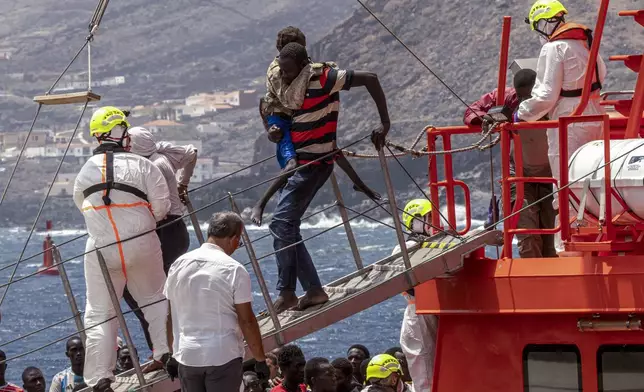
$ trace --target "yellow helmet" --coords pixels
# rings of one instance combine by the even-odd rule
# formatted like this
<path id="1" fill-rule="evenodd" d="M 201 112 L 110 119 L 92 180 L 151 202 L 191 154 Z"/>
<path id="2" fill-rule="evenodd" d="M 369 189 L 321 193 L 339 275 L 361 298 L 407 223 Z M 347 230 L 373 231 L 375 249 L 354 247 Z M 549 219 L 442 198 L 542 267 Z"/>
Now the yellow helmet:
<path id="1" fill-rule="evenodd" d="M 121 110 L 112 106 L 105 106 L 96 110 L 92 116 L 90 123 L 90 136 L 97 136 L 109 133 L 115 126 L 122 125 L 128 128 L 130 126 L 126 119 L 125 113 Z"/>
<path id="2" fill-rule="evenodd" d="M 539 21 L 552 18 L 562 12 L 566 15 L 568 13 L 566 9 L 560 1 L 556 0 L 537 0 L 531 8 L 528 16 L 525 20 L 530 26 L 533 31 L 536 29 L 536 26 Z"/>
<path id="3" fill-rule="evenodd" d="M 408 202 L 404 208 L 403 217 L 403 224 L 408 230 L 412 230 L 412 223 L 415 218 L 422 218 L 426 215 L 432 211 L 432 205 L 430 201 L 426 199 L 415 199 Z"/>
<path id="4" fill-rule="evenodd" d="M 381 354 L 375 356 L 369 361 L 366 372 L 366 377 L 367 381 L 374 379 L 385 379 L 395 372 L 400 374 L 402 377 L 403 373 L 402 368 L 398 360 L 394 357 L 388 354 Z"/>

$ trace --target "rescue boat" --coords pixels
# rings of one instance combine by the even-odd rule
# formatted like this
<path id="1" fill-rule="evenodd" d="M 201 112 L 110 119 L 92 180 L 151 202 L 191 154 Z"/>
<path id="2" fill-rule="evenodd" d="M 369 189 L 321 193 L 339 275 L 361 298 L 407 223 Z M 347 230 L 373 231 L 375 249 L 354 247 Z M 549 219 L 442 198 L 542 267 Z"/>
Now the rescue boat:
<path id="1" fill-rule="evenodd" d="M 439 276 L 415 287 L 417 313 L 439 315 L 439 322 L 433 391 L 644 391 L 644 335 L 641 330 L 644 305 L 644 232 L 641 164 L 644 154 L 644 118 L 644 57 L 640 55 L 611 56 L 609 60 L 622 62 L 638 75 L 634 91 L 603 92 L 601 100 L 608 114 L 600 116 L 579 116 L 588 101 L 595 63 L 600 45 L 609 1 L 602 0 L 599 9 L 581 103 L 571 116 L 548 122 L 506 124 L 501 130 L 503 216 L 508 217 L 522 208 L 518 203 L 510 210 L 510 184 L 516 184 L 520 199 L 524 182 L 553 182 L 553 179 L 521 177 L 521 151 L 515 151 L 517 177 L 509 177 L 510 139 L 519 137 L 511 131 L 548 127 L 557 128 L 560 136 L 560 156 L 567 156 L 567 128 L 569 124 L 587 121 L 603 121 L 603 139 L 581 147 L 568 162 L 560 162 L 559 216 L 567 216 L 570 207 L 578 210 L 574 218 L 554 229 L 529 231 L 516 228 L 516 220 L 505 220 L 503 253 L 499 259 L 488 259 L 481 249 L 467 255 L 460 270 L 448 276 Z M 561 232 L 568 257 L 533 259 L 512 258 L 511 240 L 517 233 L 542 234 Z M 455 226 L 454 196 L 456 187 L 467 191 L 467 185 L 454 178 L 451 157 L 446 154 L 444 180 L 438 181 L 436 158 L 430 158 L 430 190 L 433 201 L 439 204 L 438 189 L 444 187 L 447 197 L 448 220 Z M 448 150 L 452 135 L 474 133 L 466 127 L 447 127 L 428 130 L 430 152 L 434 148 L 439 137 Z M 506 17 L 500 51 L 499 90 L 504 88 L 509 29 Z M 644 10 L 618 12 L 620 17 L 632 18 L 644 28 Z"/>
<path id="2" fill-rule="evenodd" d="M 243 241 L 268 309 L 258 317 L 266 351 L 303 337 L 415 287 L 417 313 L 439 315 L 436 359 L 433 374 L 433 391 L 609 391 L 644 390 L 644 338 L 641 319 L 644 306 L 644 205 L 641 198 L 644 148 L 638 138 L 644 133 L 644 55 L 612 56 L 638 74 L 634 91 L 603 92 L 603 104 L 609 112 L 599 116 L 579 116 L 590 97 L 592 80 L 610 0 L 601 0 L 580 105 L 574 113 L 556 121 L 508 123 L 496 128 L 501 145 L 502 171 L 503 230 L 473 230 L 469 186 L 454 176 L 451 140 L 454 135 L 479 134 L 481 129 L 461 126 L 437 128 L 428 126 L 421 135 L 427 137 L 427 148 L 414 154 L 428 156 L 429 198 L 437 210 L 441 209 L 440 191 L 445 193 L 447 217 L 443 222 L 438 214 L 432 215 L 432 235 L 423 243 L 407 248 L 388 168 L 396 153 L 378 152 L 388 199 L 370 210 L 389 205 L 400 252 L 371 264 L 363 263 L 351 229 L 350 220 L 367 214 L 369 209 L 349 218 L 334 176 L 330 177 L 338 202 L 326 209 L 338 207 L 356 266 L 356 271 L 323 287 L 331 299 L 327 303 L 301 311 L 287 311 L 276 315 L 258 261 L 251 240 L 244 229 Z M 562 176 L 558 194 L 561 216 L 568 216 L 570 200 L 578 211 L 574 219 L 555 228 L 530 231 L 516 228 L 516 217 L 523 207 L 520 202 L 510 208 L 510 184 L 516 184 L 518 200 L 522 200 L 524 182 L 556 183 L 554 178 L 523 177 L 521 148 L 514 148 L 517 175 L 510 178 L 510 142 L 520 145 L 516 130 L 552 128 L 559 129 L 561 156 L 567 156 L 567 125 L 583 121 L 604 122 L 603 139 L 582 147 L 569 162 L 560 162 Z M 156 392 L 178 391 L 178 380 L 170 381 L 163 371 L 143 374 L 116 295 L 117 317 L 131 351 L 135 369 L 118 376 L 112 387 L 115 392 L 144 389 Z M 517 259 L 512 256 L 512 239 L 517 233 L 539 234 L 560 232 L 566 248 L 566 257 L 543 259 Z M 40 105 L 87 104 L 102 98 L 89 90 L 83 93 L 49 94 L 34 97 Z M 79 334 L 85 330 L 65 273 L 60 254 L 53 244 L 46 245 L 55 261 L 33 275 L 59 267 Z M 500 51 L 498 87 L 499 102 L 503 102 L 508 65 L 510 17 L 504 17 Z M 81 50 L 89 47 L 109 1 L 101 0 L 90 25 L 90 35 Z M 463 192 L 466 211 L 465 224 L 457 231 L 456 192 Z M 199 241 L 204 241 L 195 213 L 210 206 L 188 207 Z M 644 10 L 620 11 L 619 16 L 631 17 L 644 28 Z M 486 257 L 485 246 L 497 245 L 502 238 L 504 251 L 496 258 Z M 515 60 L 512 70 L 528 66 L 535 61 Z M 231 208 L 238 211 L 233 193 L 228 195 Z M 438 175 L 438 159 L 442 159 L 444 173 Z M 108 273 L 105 278 L 109 288 L 111 283 Z M 611 99 L 622 94 L 625 99 Z M 442 150 L 436 148 L 440 138 Z"/>

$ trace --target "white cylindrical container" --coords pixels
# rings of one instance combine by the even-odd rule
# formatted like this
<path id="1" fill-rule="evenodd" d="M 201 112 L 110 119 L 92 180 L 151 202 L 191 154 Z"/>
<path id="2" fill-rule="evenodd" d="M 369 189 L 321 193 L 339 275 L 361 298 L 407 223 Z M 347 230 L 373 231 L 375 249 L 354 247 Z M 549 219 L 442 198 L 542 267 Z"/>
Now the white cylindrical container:
<path id="1" fill-rule="evenodd" d="M 644 219 L 644 139 L 626 139 L 624 140 L 610 140 L 610 151 L 612 186 L 627 206 L 626 213 L 624 208 L 613 195 L 612 199 L 612 218 L 618 217 L 615 224 L 626 225 L 641 222 L 640 218 Z M 569 182 L 579 180 L 578 182 L 570 186 L 571 191 L 581 200 L 585 178 L 590 178 L 590 188 L 587 200 L 585 212 L 599 218 L 601 195 L 601 188 L 604 181 L 604 142 L 601 140 L 588 143 L 578 149 L 571 157 L 569 163 Z M 571 212 L 577 211 L 574 207 Z"/>

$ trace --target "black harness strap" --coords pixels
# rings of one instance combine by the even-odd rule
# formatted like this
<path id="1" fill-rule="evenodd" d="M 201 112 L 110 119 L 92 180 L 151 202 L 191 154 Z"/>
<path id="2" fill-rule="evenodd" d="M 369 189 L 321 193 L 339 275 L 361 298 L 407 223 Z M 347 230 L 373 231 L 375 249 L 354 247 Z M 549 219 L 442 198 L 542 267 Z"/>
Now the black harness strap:
<path id="1" fill-rule="evenodd" d="M 148 202 L 147 195 L 142 191 L 130 185 L 122 183 L 114 182 L 114 151 L 110 150 L 104 151 L 106 158 L 106 165 L 105 182 L 93 185 L 84 190 L 83 194 L 85 198 L 94 193 L 99 192 L 106 191 L 102 198 L 105 205 L 107 206 L 111 205 L 110 193 L 113 189 L 132 194 Z"/>

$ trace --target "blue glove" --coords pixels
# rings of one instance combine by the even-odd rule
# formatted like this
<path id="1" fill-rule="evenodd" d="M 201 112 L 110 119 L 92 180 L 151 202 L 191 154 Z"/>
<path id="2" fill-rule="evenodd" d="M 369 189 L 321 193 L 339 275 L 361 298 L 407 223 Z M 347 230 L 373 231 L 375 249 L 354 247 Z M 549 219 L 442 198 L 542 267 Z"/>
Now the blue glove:
<path id="1" fill-rule="evenodd" d="M 484 224 L 484 229 L 489 229 L 496 225 L 498 221 L 499 215 L 499 202 L 495 195 L 490 200 L 488 212 L 486 221 Z"/>

